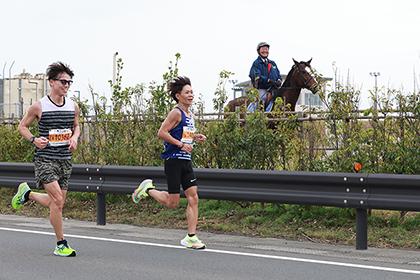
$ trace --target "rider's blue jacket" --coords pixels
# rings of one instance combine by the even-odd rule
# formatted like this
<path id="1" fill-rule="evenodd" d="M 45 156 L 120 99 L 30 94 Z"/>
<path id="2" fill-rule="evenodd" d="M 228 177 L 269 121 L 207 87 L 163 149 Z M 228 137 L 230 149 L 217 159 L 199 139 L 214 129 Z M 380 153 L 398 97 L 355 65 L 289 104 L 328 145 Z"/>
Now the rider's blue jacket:
<path id="1" fill-rule="evenodd" d="M 278 68 L 275 62 L 267 58 L 267 62 L 264 62 L 263 58 L 260 55 L 253 63 L 250 71 L 249 76 L 251 80 L 254 87 L 258 89 L 267 89 L 271 86 L 268 82 L 268 80 L 275 82 L 281 79 L 280 73 Z"/>

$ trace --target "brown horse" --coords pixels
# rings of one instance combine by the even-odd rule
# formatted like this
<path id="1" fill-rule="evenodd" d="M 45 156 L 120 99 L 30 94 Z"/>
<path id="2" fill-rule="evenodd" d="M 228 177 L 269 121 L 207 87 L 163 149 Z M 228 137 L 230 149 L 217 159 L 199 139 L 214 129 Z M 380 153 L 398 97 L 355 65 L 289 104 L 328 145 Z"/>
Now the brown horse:
<path id="1" fill-rule="evenodd" d="M 293 59 L 294 64 L 288 74 L 285 80 L 280 88 L 273 87 L 271 91 L 273 95 L 274 106 L 277 98 L 280 97 L 283 99 L 283 104 L 290 104 L 290 111 L 295 111 L 295 107 L 300 94 L 302 88 L 308 89 L 314 94 L 317 92 L 319 85 L 316 79 L 313 71 L 310 64 L 312 59 L 306 62 L 304 61 L 298 62 Z M 237 107 L 247 106 L 249 104 L 249 100 L 246 96 L 242 96 L 229 101 L 226 107 L 229 112 L 234 112 Z"/>

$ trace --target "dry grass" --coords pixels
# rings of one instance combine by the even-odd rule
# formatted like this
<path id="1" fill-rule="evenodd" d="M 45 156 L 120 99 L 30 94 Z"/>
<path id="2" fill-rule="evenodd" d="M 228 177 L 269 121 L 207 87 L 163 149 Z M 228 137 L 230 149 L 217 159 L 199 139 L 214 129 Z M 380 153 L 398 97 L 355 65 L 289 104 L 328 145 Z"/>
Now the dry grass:
<path id="1" fill-rule="evenodd" d="M 279 206 L 255 203 L 241 204 L 230 202 L 223 202 L 200 200 L 200 207 L 199 230 L 220 233 L 225 233 L 252 236 L 281 238 L 321 243 L 355 245 L 355 219 L 349 210 L 342 213 L 343 209 L 331 208 L 319 208 L 309 207 L 301 213 L 295 212 L 302 209 L 296 206 Z M 153 227 L 182 229 L 186 228 L 185 209 L 186 200 L 182 200 L 179 209 L 167 209 L 151 200 L 146 200 L 139 204 L 133 204 L 128 195 L 120 195 L 107 197 L 107 223 L 120 223 Z M 369 246 L 385 248 L 401 248 L 420 249 L 420 214 L 411 212 L 405 215 L 404 220 L 400 220 L 400 213 L 396 211 L 384 211 L 374 210 L 369 218 Z M 89 221 L 96 221 L 96 202 L 94 194 L 71 193 L 68 197 L 63 214 L 64 218 Z M 10 201 L 15 190 L 0 188 L 0 214 L 15 214 L 33 217 L 48 217 L 48 210 L 33 202 L 28 203 L 23 209 L 16 213 L 10 206 Z"/>

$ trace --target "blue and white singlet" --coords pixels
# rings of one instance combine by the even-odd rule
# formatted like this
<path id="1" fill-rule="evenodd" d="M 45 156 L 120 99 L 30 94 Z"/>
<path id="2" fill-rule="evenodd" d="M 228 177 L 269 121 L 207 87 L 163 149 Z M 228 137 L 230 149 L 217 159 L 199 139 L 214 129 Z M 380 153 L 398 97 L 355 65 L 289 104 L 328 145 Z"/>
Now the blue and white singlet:
<path id="1" fill-rule="evenodd" d="M 193 144 L 194 141 L 195 125 L 192 113 L 191 112 L 190 117 L 186 116 L 185 112 L 178 107 L 174 107 L 181 111 L 181 120 L 179 124 L 175 127 L 169 131 L 170 135 L 176 139 L 181 141 L 182 143 L 189 144 Z M 177 146 L 164 141 L 164 147 L 165 149 L 161 156 L 162 159 L 176 159 L 191 160 L 191 154 L 186 152 L 182 150 Z"/>

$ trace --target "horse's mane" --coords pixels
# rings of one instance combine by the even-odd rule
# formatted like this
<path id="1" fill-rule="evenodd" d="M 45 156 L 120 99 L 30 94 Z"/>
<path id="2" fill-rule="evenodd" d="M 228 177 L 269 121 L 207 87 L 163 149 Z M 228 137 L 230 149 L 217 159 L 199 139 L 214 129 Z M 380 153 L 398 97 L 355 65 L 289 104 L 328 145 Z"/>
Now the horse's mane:
<path id="1" fill-rule="evenodd" d="M 292 73 L 294 70 L 296 66 L 297 65 L 293 65 L 286 77 L 284 83 L 283 81 L 282 87 L 290 87 L 291 85 L 291 81 Z"/>
<path id="2" fill-rule="evenodd" d="M 279 97 L 283 96 L 284 92 L 292 88 L 292 82 L 291 84 L 292 77 L 296 67 L 297 67 L 295 63 L 289 71 L 285 79 L 280 88 L 274 89 L 274 100 L 278 97 Z"/>

